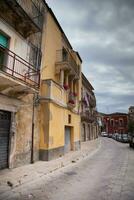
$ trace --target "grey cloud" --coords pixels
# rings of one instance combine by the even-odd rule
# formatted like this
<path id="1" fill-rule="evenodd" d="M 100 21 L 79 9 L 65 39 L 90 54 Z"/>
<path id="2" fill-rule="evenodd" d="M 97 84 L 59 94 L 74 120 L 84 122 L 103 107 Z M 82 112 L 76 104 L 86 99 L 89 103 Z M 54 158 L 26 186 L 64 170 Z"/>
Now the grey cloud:
<path id="1" fill-rule="evenodd" d="M 133 37 L 134 29 L 134 0 L 70 0 L 66 1 L 60 0 L 47 0 L 48 4 L 52 7 L 67 36 L 75 49 L 78 50 L 83 60 L 83 71 L 89 80 L 94 86 L 98 104 L 98 109 L 102 111 L 107 112 L 123 111 L 127 112 L 127 108 L 131 105 L 134 105 L 134 35 Z"/>
<path id="2" fill-rule="evenodd" d="M 111 112 L 128 112 L 128 105 L 126 103 L 127 101 L 129 105 L 132 105 L 133 101 L 134 103 L 134 98 L 133 94 L 127 96 L 125 95 L 116 96 L 108 94 L 105 92 L 101 92 L 103 93 L 98 93 L 96 94 L 98 97 L 97 103 L 99 108 L 100 108 L 100 111 L 108 113 Z M 107 100 L 106 102 L 105 100 L 105 96 Z M 104 104 L 105 102 L 105 106 L 104 108 Z"/>

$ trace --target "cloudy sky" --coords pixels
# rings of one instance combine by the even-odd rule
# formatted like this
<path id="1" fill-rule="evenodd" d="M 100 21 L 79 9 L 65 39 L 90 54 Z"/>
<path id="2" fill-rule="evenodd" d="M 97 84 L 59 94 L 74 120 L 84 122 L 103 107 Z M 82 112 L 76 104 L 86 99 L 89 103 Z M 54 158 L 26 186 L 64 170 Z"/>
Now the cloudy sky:
<path id="1" fill-rule="evenodd" d="M 91 83 L 94 87 L 97 100 L 97 106 L 98 110 L 105 113 L 118 112 L 127 112 L 130 105 L 134 105 L 134 0 L 47 0 L 48 5 L 51 7 L 63 29 L 74 49 L 78 51 L 82 57 L 83 63 L 83 72 L 87 78 Z"/>

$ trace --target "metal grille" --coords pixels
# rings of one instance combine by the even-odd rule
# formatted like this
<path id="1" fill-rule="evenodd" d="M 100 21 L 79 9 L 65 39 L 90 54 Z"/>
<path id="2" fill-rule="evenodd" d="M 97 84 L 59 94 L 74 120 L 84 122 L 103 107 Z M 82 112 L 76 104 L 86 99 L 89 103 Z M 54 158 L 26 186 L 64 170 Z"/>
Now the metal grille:
<path id="1" fill-rule="evenodd" d="M 36 70 L 35 67 L 19 56 L 17 55 L 13 52 L 6 48 L 4 48 L 1 44 L 0 46 L 0 53 L 3 54 L 3 62 L 0 63 L 0 70 L 9 75 L 24 82 L 31 87 L 38 88 L 39 86 L 40 79 L 40 75 L 39 70 Z"/>
<path id="2" fill-rule="evenodd" d="M 9 138 L 10 124 L 10 120 L 11 116 L 9 112 L 1 111 L 0 109 L 0 169 L 7 168 L 8 166 L 8 154 Z"/>

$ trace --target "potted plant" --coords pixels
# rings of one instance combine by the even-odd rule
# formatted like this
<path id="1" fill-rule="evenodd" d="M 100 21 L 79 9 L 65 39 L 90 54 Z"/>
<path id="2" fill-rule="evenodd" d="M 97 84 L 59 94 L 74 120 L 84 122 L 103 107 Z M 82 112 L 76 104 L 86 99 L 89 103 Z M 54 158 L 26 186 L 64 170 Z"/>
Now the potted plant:
<path id="1" fill-rule="evenodd" d="M 75 92 L 73 93 L 74 97 L 77 97 L 77 93 Z"/>
<path id="2" fill-rule="evenodd" d="M 69 101 L 70 104 L 75 104 L 74 100 L 72 99 L 70 100 Z"/>
<path id="3" fill-rule="evenodd" d="M 69 85 L 65 84 L 63 85 L 65 86 L 63 86 L 65 90 L 68 90 L 69 89 Z"/>

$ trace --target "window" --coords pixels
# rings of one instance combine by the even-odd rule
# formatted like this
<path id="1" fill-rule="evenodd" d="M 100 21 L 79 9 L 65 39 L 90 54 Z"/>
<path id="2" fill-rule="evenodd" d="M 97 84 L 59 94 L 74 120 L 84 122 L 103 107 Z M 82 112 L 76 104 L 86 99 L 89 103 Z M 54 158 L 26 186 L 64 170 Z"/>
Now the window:
<path id="1" fill-rule="evenodd" d="M 114 120 L 111 120 L 111 126 L 114 126 Z"/>
<path id="2" fill-rule="evenodd" d="M 41 68 L 40 67 L 41 61 L 41 50 L 37 47 L 32 44 L 30 44 L 30 49 L 29 62 L 37 69 Z"/>
<path id="3" fill-rule="evenodd" d="M 71 122 L 71 115 L 69 113 L 68 118 L 68 124 L 72 123 Z"/>
<path id="4" fill-rule="evenodd" d="M 119 122 L 120 126 L 124 125 L 123 124 L 123 119 L 120 119 Z"/>
<path id="5" fill-rule="evenodd" d="M 9 38 L 0 32 L 0 69 L 4 69 L 3 68 L 5 64 L 6 58 L 5 52 L 5 48 L 9 47 L 8 46 L 8 44 Z"/>
<path id="6" fill-rule="evenodd" d="M 8 37 L 7 37 L 1 33 L 0 34 L 0 45 L 2 45 L 2 46 L 7 48 L 8 46 Z"/>
<path id="7" fill-rule="evenodd" d="M 63 48 L 62 51 L 62 57 L 63 61 L 67 61 L 68 59 L 68 51 L 67 53 L 66 49 Z"/>

